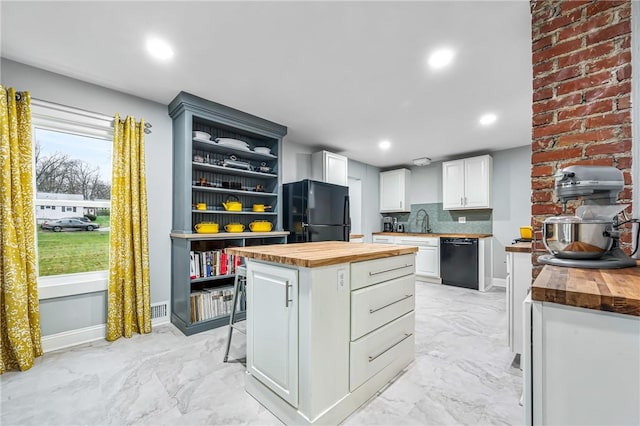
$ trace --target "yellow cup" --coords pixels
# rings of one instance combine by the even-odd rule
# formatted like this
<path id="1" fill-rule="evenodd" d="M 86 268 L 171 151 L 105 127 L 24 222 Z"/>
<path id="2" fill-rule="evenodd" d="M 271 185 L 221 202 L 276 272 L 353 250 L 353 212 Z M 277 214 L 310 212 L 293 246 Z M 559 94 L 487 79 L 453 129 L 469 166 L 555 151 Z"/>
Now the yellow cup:
<path id="1" fill-rule="evenodd" d="M 196 209 L 199 210 L 206 210 L 207 208 L 207 207 L 206 203 L 197 203 L 196 205 Z"/>

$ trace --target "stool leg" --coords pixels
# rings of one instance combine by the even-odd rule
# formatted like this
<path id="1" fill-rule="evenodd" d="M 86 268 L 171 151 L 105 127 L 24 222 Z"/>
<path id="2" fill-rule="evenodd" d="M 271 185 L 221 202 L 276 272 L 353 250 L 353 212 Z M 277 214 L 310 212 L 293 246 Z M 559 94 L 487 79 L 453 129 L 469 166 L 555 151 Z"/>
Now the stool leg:
<path id="1" fill-rule="evenodd" d="M 239 290 L 240 282 L 240 275 L 236 275 L 234 283 L 234 293 L 232 303 L 232 309 L 229 320 L 229 328 L 227 340 L 225 353 L 223 361 L 226 363 L 228 359 L 228 355 L 230 348 L 231 341 L 233 329 L 233 325 L 235 321 L 235 316 Z"/>

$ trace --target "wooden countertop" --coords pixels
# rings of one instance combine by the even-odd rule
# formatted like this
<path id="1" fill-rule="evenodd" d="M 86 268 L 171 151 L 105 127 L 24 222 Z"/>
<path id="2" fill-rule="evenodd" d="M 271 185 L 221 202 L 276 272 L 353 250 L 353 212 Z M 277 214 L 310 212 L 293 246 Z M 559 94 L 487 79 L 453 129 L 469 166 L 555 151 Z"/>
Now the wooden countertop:
<path id="1" fill-rule="evenodd" d="M 417 251 L 418 247 L 383 244 L 371 244 L 367 243 L 355 244 L 339 241 L 265 245 L 259 246 L 225 248 L 227 253 L 264 261 L 303 267 L 316 267 L 369 260 L 413 253 Z"/>
<path id="2" fill-rule="evenodd" d="M 269 232 L 240 232 L 230 233 L 226 232 L 214 233 L 190 233 L 186 234 L 182 233 L 170 233 L 170 238 L 177 239 L 189 239 L 206 240 L 223 239 L 246 238 L 255 238 L 278 237 L 289 236 L 289 231 L 271 231 Z"/>
<path id="3" fill-rule="evenodd" d="M 364 238 L 364 235 L 362 234 L 350 234 L 350 238 Z"/>
<path id="4" fill-rule="evenodd" d="M 401 233 L 397 232 L 376 232 L 371 235 L 392 236 L 407 236 L 426 237 L 465 238 L 485 238 L 492 237 L 492 234 L 475 234 L 453 233 L 417 233 L 405 232 Z"/>
<path id="5" fill-rule="evenodd" d="M 545 265 L 532 287 L 532 300 L 555 303 L 584 308 L 636 316 L 640 316 L 640 267 L 635 267 L 619 269 L 588 269 L 564 267 Z"/>
<path id="6" fill-rule="evenodd" d="M 510 252 L 531 253 L 532 249 L 532 243 L 530 242 L 517 242 L 519 243 L 514 243 L 505 247 L 505 252 Z"/>

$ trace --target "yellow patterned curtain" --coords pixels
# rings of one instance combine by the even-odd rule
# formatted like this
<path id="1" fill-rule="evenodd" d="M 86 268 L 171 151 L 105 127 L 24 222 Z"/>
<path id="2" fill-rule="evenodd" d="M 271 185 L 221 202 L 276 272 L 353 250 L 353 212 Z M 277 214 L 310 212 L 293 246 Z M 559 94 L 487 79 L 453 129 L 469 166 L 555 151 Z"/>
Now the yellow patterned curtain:
<path id="1" fill-rule="evenodd" d="M 140 333 L 151 333 L 150 292 L 148 246 L 147 209 L 144 145 L 144 120 L 136 123 L 134 118 L 128 117 L 123 121 L 116 113 L 114 125 L 114 142 L 113 147 L 110 234 L 110 264 L 108 294 L 107 340 L 112 341 L 122 336 L 131 337 L 133 332 Z"/>
<path id="2" fill-rule="evenodd" d="M 1 352 L 0 373 L 14 369 L 27 370 L 33 366 L 34 358 L 42 355 L 35 247 L 35 215 L 33 195 L 33 170 L 30 97 L 28 92 L 17 92 L 12 88 L 7 89 L 0 84 L 0 299 L 0 348 Z"/>

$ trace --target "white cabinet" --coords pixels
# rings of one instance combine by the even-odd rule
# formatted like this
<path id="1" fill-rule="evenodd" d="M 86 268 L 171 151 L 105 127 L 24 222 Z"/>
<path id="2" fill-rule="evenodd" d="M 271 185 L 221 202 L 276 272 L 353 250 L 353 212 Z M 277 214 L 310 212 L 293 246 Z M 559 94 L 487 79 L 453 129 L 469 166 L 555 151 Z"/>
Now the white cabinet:
<path id="1" fill-rule="evenodd" d="M 539 301 L 531 301 L 530 294 L 524 302 L 527 346 L 523 357 L 524 379 L 524 425 L 640 425 L 640 317 Z"/>
<path id="2" fill-rule="evenodd" d="M 411 172 L 407 169 L 398 169 L 380 173 L 380 212 L 411 212 L 410 198 L 411 180 Z"/>
<path id="3" fill-rule="evenodd" d="M 248 272 L 247 299 L 247 368 L 248 372 L 279 396 L 293 406 L 297 407 L 298 399 L 298 270 L 267 264 L 256 263 Z"/>
<path id="4" fill-rule="evenodd" d="M 507 276 L 506 280 L 507 304 L 507 329 L 508 343 L 511 351 L 518 354 L 522 354 L 523 346 L 523 331 L 522 327 L 523 315 L 523 302 L 525 299 L 531 283 L 532 271 L 531 254 L 527 252 L 507 252 Z"/>
<path id="5" fill-rule="evenodd" d="M 348 186 L 348 158 L 344 156 L 326 151 L 322 151 L 312 154 L 312 175 L 314 180 L 345 186 Z"/>
<path id="6" fill-rule="evenodd" d="M 416 268 L 415 272 L 417 276 L 431 278 L 440 282 L 440 261 L 439 238 L 435 237 L 419 237 L 415 236 L 401 237 L 395 236 L 393 243 L 401 245 L 408 245 L 417 246 L 419 250 L 416 254 Z"/>
<path id="7" fill-rule="evenodd" d="M 492 156 L 487 155 L 446 162 L 443 162 L 442 166 L 443 174 L 443 209 L 448 210 L 481 209 L 491 207 Z"/>

